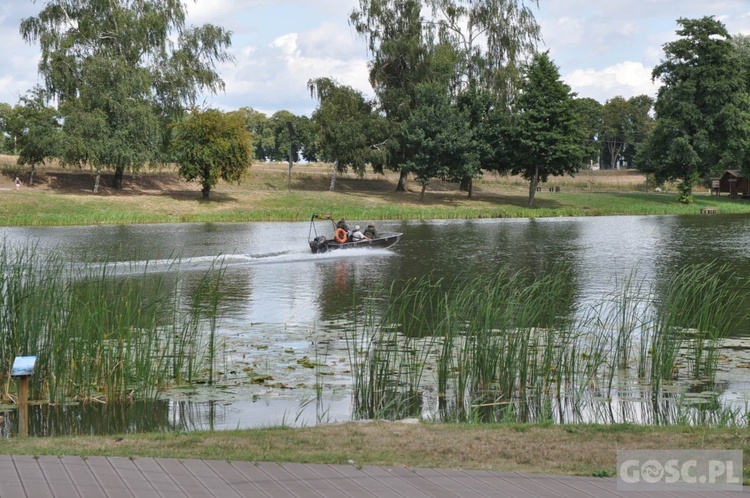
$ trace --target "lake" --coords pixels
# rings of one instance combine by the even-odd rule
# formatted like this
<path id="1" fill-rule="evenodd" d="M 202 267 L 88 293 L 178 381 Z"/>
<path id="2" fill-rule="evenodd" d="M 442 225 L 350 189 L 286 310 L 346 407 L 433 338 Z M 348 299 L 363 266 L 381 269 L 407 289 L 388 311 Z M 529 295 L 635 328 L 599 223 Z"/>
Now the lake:
<path id="1" fill-rule="evenodd" d="M 86 407 L 82 416 L 78 404 L 60 408 L 40 407 L 32 412 L 31 434 L 122 432 L 148 430 L 230 429 L 284 424 L 301 425 L 350 419 L 351 372 L 346 345 L 347 328 L 363 318 L 365 297 L 373 291 L 407 279 L 431 275 L 446 282 L 471 279 L 505 266 L 541 273 L 563 267 L 574 275 L 576 300 L 590 305 L 602 301 L 631 276 L 651 284 L 692 263 L 717 261 L 742 274 L 750 273 L 750 216 L 702 216 L 599 217 L 583 218 L 380 221 L 378 230 L 403 232 L 402 240 L 391 249 L 337 251 L 312 255 L 308 246 L 310 223 L 169 224 L 116 226 L 1 228 L 6 243 L 17 245 L 34 244 L 40 252 L 56 252 L 71 261 L 122 262 L 121 272 L 137 275 L 170 272 L 178 260 L 180 269 L 197 276 L 220 261 L 226 271 L 221 292 L 219 334 L 222 339 L 217 364 L 222 374 L 217 386 L 198 385 L 168 391 L 155 409 L 136 404 L 120 407 Z M 723 382 L 722 398 L 744 401 L 750 388 L 743 370 L 732 371 Z M 747 361 L 744 340 L 750 333 L 749 324 L 739 320 L 731 343 L 737 364 Z M 365 225 L 369 220 L 350 221 Z"/>

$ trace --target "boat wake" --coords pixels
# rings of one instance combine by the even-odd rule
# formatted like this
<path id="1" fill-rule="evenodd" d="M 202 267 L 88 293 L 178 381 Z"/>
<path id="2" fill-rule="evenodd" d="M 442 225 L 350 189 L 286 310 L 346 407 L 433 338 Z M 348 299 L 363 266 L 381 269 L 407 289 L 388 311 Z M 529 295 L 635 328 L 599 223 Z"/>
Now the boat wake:
<path id="1" fill-rule="evenodd" d="M 227 254 L 212 256 L 178 257 L 165 259 L 99 263 L 89 263 L 78 266 L 76 270 L 79 274 L 100 274 L 104 270 L 113 275 L 121 276 L 165 273 L 187 271 L 203 271 L 222 268 L 234 268 L 248 266 L 280 264 L 315 263 L 336 260 L 393 256 L 393 252 L 387 249 L 368 249 L 368 248 L 331 251 L 325 253 L 311 254 L 308 249 L 304 249 L 252 254 Z"/>

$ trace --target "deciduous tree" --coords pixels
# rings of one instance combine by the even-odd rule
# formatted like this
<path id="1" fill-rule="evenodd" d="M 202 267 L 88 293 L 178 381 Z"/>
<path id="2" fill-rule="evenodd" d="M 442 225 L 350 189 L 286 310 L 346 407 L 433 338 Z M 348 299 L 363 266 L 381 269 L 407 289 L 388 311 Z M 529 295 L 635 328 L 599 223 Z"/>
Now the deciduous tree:
<path id="1" fill-rule="evenodd" d="M 391 124 L 392 132 L 389 143 L 389 160 L 386 166 L 401 173 L 397 187 L 397 191 L 405 191 L 405 184 L 408 171 L 401 166 L 410 160 L 406 146 L 399 139 L 403 136 L 402 129 L 413 109 L 416 85 L 426 80 L 428 73 L 429 54 L 432 41 L 430 32 L 423 29 L 425 22 L 421 12 L 422 0 L 360 0 L 359 4 L 360 8 L 351 12 L 350 21 L 355 29 L 366 41 L 373 59 L 370 63 L 370 81 L 377 95 L 380 107 Z"/>
<path id="2" fill-rule="evenodd" d="M 251 165 L 252 159 L 252 137 L 245 127 L 245 122 L 241 115 L 234 113 L 225 114 L 215 109 L 200 110 L 194 108 L 187 118 L 176 125 L 173 140 L 173 148 L 179 168 L 179 174 L 188 181 L 200 181 L 202 188 L 202 195 L 205 199 L 209 198 L 210 190 L 218 183 L 219 179 L 238 182 Z"/>
<path id="3" fill-rule="evenodd" d="M 637 146 L 643 142 L 650 133 L 652 126 L 652 119 L 649 114 L 653 105 L 653 99 L 645 95 L 639 95 L 626 100 L 623 96 L 617 96 L 607 101 L 602 108 L 602 123 L 599 138 L 608 158 L 607 163 L 610 168 L 620 169 L 620 161 L 634 156 Z"/>
<path id="4" fill-rule="evenodd" d="M 364 173 L 365 168 L 380 152 L 378 148 L 379 138 L 374 138 L 378 116 L 374 113 L 373 103 L 364 98 L 362 93 L 348 86 L 338 84 L 335 80 L 328 78 L 319 78 L 307 82 L 312 96 L 319 98 L 319 107 L 313 112 L 312 121 L 316 136 L 317 154 L 320 159 L 334 163 L 329 190 L 334 191 L 337 174 L 351 168 L 360 175 Z"/>
<path id="5" fill-rule="evenodd" d="M 658 182 L 671 180 L 680 182 L 680 201 L 687 203 L 692 202 L 692 189 L 695 184 L 727 169 L 738 169 L 750 173 L 750 101 L 742 63 L 724 25 L 712 17 L 698 19 L 679 19 L 678 39 L 664 45 L 665 57 L 653 70 L 653 78 L 662 80 L 655 105 L 656 120 L 653 132 L 637 157 L 641 171 L 654 174 Z"/>
<path id="6" fill-rule="evenodd" d="M 456 80 L 458 84 L 456 91 L 460 92 L 466 89 L 479 89 L 492 92 L 506 102 L 515 92 L 519 76 L 519 63 L 524 56 L 534 51 L 541 36 L 540 30 L 530 6 L 538 6 L 537 0 L 428 0 L 432 10 L 431 22 L 437 26 L 438 40 L 448 43 L 456 52 Z"/>
<path id="7" fill-rule="evenodd" d="M 456 101 L 463 91 L 471 88 L 476 96 L 479 90 L 491 91 L 506 97 L 515 90 L 516 62 L 534 46 L 539 36 L 539 29 L 525 0 L 360 0 L 359 5 L 350 15 L 350 21 L 360 35 L 366 40 L 373 59 L 370 64 L 370 79 L 378 99 L 378 104 L 389 121 L 392 133 L 388 143 L 390 151 L 388 167 L 402 173 L 396 190 L 404 190 L 411 150 L 402 140 L 406 135 L 406 122 L 415 110 L 417 85 L 448 80 L 444 90 Z M 461 182 L 463 187 L 470 192 L 471 177 L 464 177 Z M 473 174 L 479 174 L 479 169 L 474 169 Z M 470 113 L 469 119 L 478 116 Z"/>
<path id="8" fill-rule="evenodd" d="M 478 169 L 479 158 L 477 149 L 473 145 L 473 134 L 467 118 L 452 101 L 441 84 L 421 84 L 417 88 L 415 109 L 408 120 L 405 129 L 405 144 L 412 151 L 410 160 L 407 164 L 408 170 L 415 175 L 416 181 L 422 186 L 420 200 L 424 200 L 424 194 L 432 179 L 457 181 Z"/>
<path id="9" fill-rule="evenodd" d="M 56 99 L 65 118 L 66 141 L 77 144 L 63 153 L 67 164 L 92 165 L 97 169 L 112 169 L 115 173 L 113 186 L 121 189 L 124 170 L 138 170 L 146 164 L 164 159 L 166 123 L 182 114 L 184 106 L 194 103 L 199 91 L 219 91 L 224 86 L 215 69 L 216 63 L 232 60 L 226 49 L 230 43 L 231 34 L 220 27 L 207 24 L 199 27 L 185 27 L 185 6 L 181 0 L 47 0 L 39 15 L 21 20 L 20 31 L 26 42 L 38 42 L 41 49 L 39 69 L 49 96 Z M 98 123 L 96 134 L 80 125 L 85 122 Z M 68 126 L 70 118 L 79 121 Z"/>
<path id="10" fill-rule="evenodd" d="M 575 98 L 574 102 L 585 142 L 586 156 L 590 163 L 596 161 L 598 165 L 601 152 L 600 145 L 600 136 L 602 132 L 603 121 L 602 112 L 602 104 L 598 101 L 592 98 Z"/>
<path id="11" fill-rule="evenodd" d="M 243 107 L 233 113 L 240 115 L 245 122 L 245 127 L 251 134 L 253 138 L 253 143 L 254 159 L 261 161 L 270 160 L 272 150 L 275 146 L 275 141 L 274 132 L 268 117 L 263 113 L 247 107 Z"/>
<path id="12" fill-rule="evenodd" d="M 17 141 L 22 129 L 22 124 L 19 119 L 18 106 L 14 106 L 4 102 L 0 104 L 0 150 L 5 154 L 17 155 Z"/>
<path id="13" fill-rule="evenodd" d="M 37 86 L 20 99 L 20 105 L 16 107 L 17 111 L 17 119 L 20 125 L 17 134 L 16 146 L 18 153 L 18 164 L 30 166 L 29 185 L 33 185 L 37 165 L 44 164 L 47 159 L 59 157 L 62 142 L 60 117 L 57 109 L 47 105 L 47 100 L 42 89 Z"/>

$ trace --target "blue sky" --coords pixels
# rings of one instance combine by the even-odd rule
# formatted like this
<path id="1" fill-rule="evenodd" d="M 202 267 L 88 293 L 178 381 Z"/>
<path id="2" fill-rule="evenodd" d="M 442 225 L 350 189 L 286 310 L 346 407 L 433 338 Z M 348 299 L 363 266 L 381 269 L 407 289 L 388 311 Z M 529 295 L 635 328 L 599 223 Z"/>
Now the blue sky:
<path id="1" fill-rule="evenodd" d="M 310 114 L 316 105 L 305 86 L 310 78 L 329 76 L 370 96 L 371 90 L 367 80 L 367 55 L 365 45 L 348 24 L 348 13 L 359 4 L 356 0 L 188 0 L 189 24 L 214 23 L 234 32 L 232 50 L 237 62 L 218 68 L 227 85 L 223 94 L 204 96 L 204 104 L 225 110 L 249 107 L 269 114 L 284 108 L 296 114 Z M 603 102 L 618 95 L 628 97 L 639 94 L 655 95 L 656 87 L 650 80 L 651 69 L 663 58 L 662 45 L 675 38 L 676 20 L 681 17 L 694 18 L 711 15 L 724 22 L 730 32 L 750 35 L 750 0 L 541 0 L 534 11 L 541 26 L 544 43 L 539 47 L 549 51 L 563 78 L 580 97 L 591 97 Z M 37 15 L 45 0 L 0 0 L 0 38 L 4 44 L 0 56 L 0 102 L 17 103 L 19 97 L 40 81 L 37 75 L 38 47 L 25 44 L 17 31 L 21 18 Z"/>

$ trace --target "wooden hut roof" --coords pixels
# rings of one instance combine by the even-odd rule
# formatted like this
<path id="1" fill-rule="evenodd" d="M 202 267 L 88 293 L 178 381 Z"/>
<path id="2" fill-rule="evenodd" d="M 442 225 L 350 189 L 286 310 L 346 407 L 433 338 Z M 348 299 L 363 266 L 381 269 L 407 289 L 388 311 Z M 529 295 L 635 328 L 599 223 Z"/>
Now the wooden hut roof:
<path id="1" fill-rule="evenodd" d="M 733 177 L 738 178 L 742 175 L 741 174 L 740 170 L 726 170 L 723 176 L 727 176 L 728 175 Z"/>

